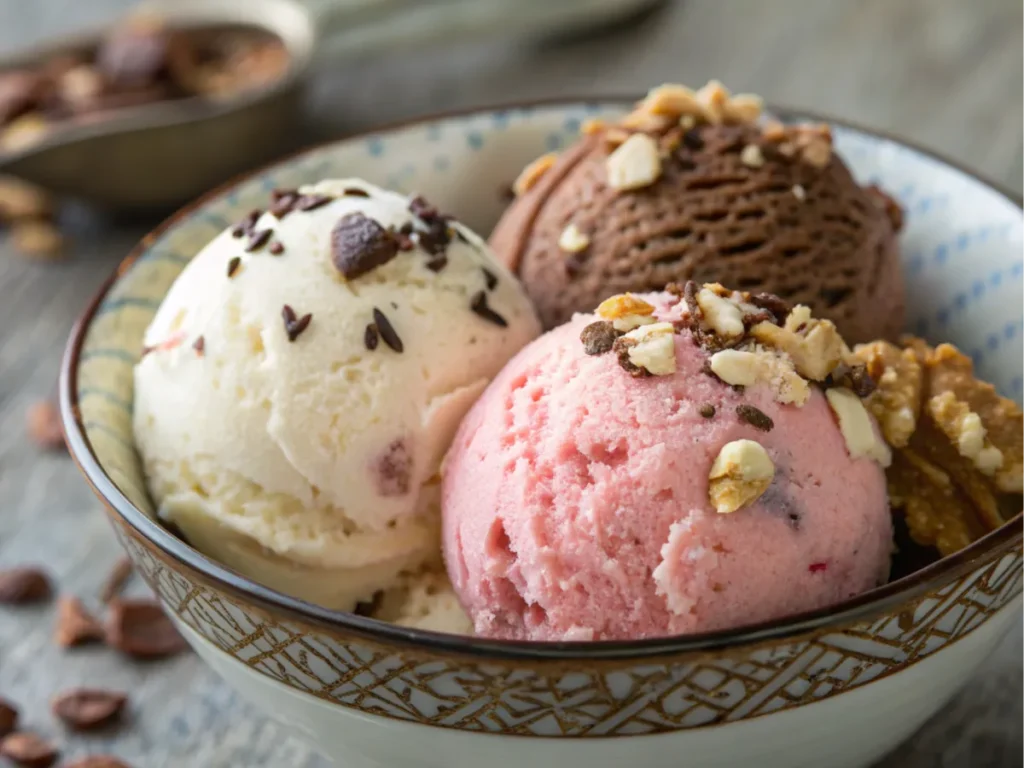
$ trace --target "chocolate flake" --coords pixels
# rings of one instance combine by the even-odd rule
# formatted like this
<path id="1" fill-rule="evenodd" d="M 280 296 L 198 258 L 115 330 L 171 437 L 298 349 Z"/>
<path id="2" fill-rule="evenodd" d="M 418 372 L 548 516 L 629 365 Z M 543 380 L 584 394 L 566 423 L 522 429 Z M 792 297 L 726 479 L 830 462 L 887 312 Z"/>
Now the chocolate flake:
<path id="1" fill-rule="evenodd" d="M 400 338 L 392 325 L 388 319 L 378 308 L 374 307 L 373 312 L 374 322 L 381 338 L 387 346 L 397 353 L 402 353 L 404 350 L 404 346 Z"/>
<path id="2" fill-rule="evenodd" d="M 441 271 L 448 265 L 448 257 L 443 253 L 433 257 L 425 264 L 426 268 L 436 273 Z"/>
<path id="3" fill-rule="evenodd" d="M 247 252 L 253 252 L 258 250 L 264 246 L 269 240 L 273 233 L 272 229 L 267 228 L 262 230 L 254 231 L 249 234 L 248 242 L 244 250 Z"/>
<path id="4" fill-rule="evenodd" d="M 487 301 L 487 295 L 485 291 L 478 291 L 471 299 L 470 309 L 481 318 L 498 326 L 504 328 L 508 326 L 508 322 L 503 317 L 488 306 Z"/>
<path id="5" fill-rule="evenodd" d="M 279 241 L 275 241 L 270 244 L 268 248 L 269 252 L 273 255 L 280 255 L 285 251 L 283 244 Z"/>
<path id="6" fill-rule="evenodd" d="M 774 426 L 773 420 L 762 411 L 754 406 L 743 404 L 736 406 L 736 412 L 740 419 L 748 423 L 757 429 L 766 432 L 770 431 Z"/>
<path id="7" fill-rule="evenodd" d="M 395 439 L 377 459 L 375 469 L 377 491 L 381 496 L 388 497 L 404 496 L 410 492 L 413 459 L 404 439 Z"/>
<path id="8" fill-rule="evenodd" d="M 79 688 L 60 693 L 50 702 L 54 715 L 71 728 L 78 731 L 87 731 L 106 725 L 119 718 L 127 703 L 127 697 L 123 692 L 100 689 Z"/>
<path id="9" fill-rule="evenodd" d="M 11 605 L 18 605 L 42 602 L 50 598 L 52 591 L 50 580 L 46 573 L 40 568 L 29 566 L 19 566 L 0 572 L 0 604 Z"/>
<path id="10" fill-rule="evenodd" d="M 193 342 L 192 347 L 198 356 L 200 357 L 204 356 L 205 346 L 205 337 L 201 335 Z"/>
<path id="11" fill-rule="evenodd" d="M 232 236 L 238 238 L 251 233 L 262 214 L 262 210 L 254 209 L 247 214 L 245 218 L 232 229 Z"/>
<path id="12" fill-rule="evenodd" d="M 364 198 L 369 198 L 370 194 L 366 191 L 360 188 L 354 187 L 348 187 L 343 190 L 343 196 L 359 197 Z"/>
<path id="13" fill-rule="evenodd" d="M 312 316 L 310 312 L 298 318 L 293 308 L 289 305 L 284 305 L 282 309 L 282 315 L 287 336 L 290 342 L 294 342 L 306 329 L 309 326 Z"/>
<path id="14" fill-rule="evenodd" d="M 751 295 L 748 300 L 750 304 L 770 312 L 774 318 L 773 322 L 777 325 L 783 325 L 791 310 L 791 307 L 786 301 L 771 293 L 762 292 Z"/>
<path id="15" fill-rule="evenodd" d="M 280 220 L 284 218 L 292 211 L 300 198 L 299 193 L 295 190 L 275 190 L 273 194 L 274 196 L 274 201 L 269 209 L 270 213 Z"/>
<path id="16" fill-rule="evenodd" d="M 226 273 L 229 278 L 233 277 L 236 272 L 241 264 L 241 257 L 235 256 L 230 259 L 228 263 Z"/>
<path id="17" fill-rule="evenodd" d="M 586 355 L 601 355 L 611 351 L 615 342 L 619 335 L 610 322 L 604 321 L 597 321 L 586 326 L 580 335 Z"/>
<path id="18" fill-rule="evenodd" d="M 331 202 L 334 198 L 326 195 L 314 194 L 300 196 L 295 205 L 296 209 L 306 212 L 314 210 L 324 206 Z"/>
<path id="19" fill-rule="evenodd" d="M 486 267 L 482 267 L 486 282 L 486 286 L 487 290 L 491 291 L 498 285 L 498 276 Z"/>
<path id="20" fill-rule="evenodd" d="M 57 609 L 57 618 L 54 630 L 54 640 L 61 648 L 68 648 L 103 640 L 105 635 L 103 627 L 86 609 L 81 600 L 74 596 L 66 595 L 59 599 Z"/>
<path id="21" fill-rule="evenodd" d="M 379 333 L 377 327 L 374 323 L 371 323 L 366 326 L 364 333 L 364 344 L 367 349 L 371 351 L 375 350 L 379 343 Z"/>
<path id="22" fill-rule="evenodd" d="M 706 419 L 710 419 L 714 417 L 716 413 L 716 409 L 714 405 L 709 403 L 707 403 L 700 406 L 699 412 L 702 417 Z"/>
<path id="23" fill-rule="evenodd" d="M 399 245 L 395 235 L 381 226 L 378 222 L 358 212 L 342 216 L 331 231 L 332 263 L 348 279 L 353 279 L 369 272 L 393 259 L 398 253 Z"/>
<path id="24" fill-rule="evenodd" d="M 428 230 L 417 232 L 417 241 L 422 248 L 432 255 L 439 255 L 444 252 L 451 240 L 449 231 L 447 226 L 442 220 L 436 219 L 428 223 Z"/>

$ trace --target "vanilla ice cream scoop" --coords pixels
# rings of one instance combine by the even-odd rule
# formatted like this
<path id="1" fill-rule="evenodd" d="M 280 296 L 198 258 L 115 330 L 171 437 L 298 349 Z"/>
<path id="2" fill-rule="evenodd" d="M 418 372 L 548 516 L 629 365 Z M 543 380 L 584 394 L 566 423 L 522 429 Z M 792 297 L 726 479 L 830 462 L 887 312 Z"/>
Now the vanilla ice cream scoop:
<path id="1" fill-rule="evenodd" d="M 495 260 L 479 237 L 418 198 L 412 200 L 355 179 L 275 192 L 266 212 L 257 212 L 213 240 L 188 265 L 171 288 L 145 335 L 146 352 L 135 370 L 134 433 L 151 492 L 164 519 L 175 524 L 195 547 L 246 575 L 277 590 L 329 607 L 347 610 L 439 558 L 438 474 L 440 462 L 464 413 L 509 358 L 539 333 L 539 322 L 515 278 Z"/>

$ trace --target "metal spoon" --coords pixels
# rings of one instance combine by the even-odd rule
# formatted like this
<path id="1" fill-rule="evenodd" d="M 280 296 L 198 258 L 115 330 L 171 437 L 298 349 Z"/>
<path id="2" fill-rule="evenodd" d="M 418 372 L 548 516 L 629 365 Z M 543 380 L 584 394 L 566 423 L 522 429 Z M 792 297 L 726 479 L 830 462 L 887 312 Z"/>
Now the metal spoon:
<path id="1" fill-rule="evenodd" d="M 59 194 L 81 198 L 101 207 L 120 211 L 162 208 L 176 205 L 247 169 L 271 159 L 294 136 L 300 116 L 302 89 L 314 65 L 323 58 L 391 48 L 404 50 L 433 43 L 451 43 L 490 36 L 529 36 L 576 24 L 604 22 L 634 10 L 638 0 L 346 0 L 314 9 L 296 0 L 159 0 L 146 5 L 175 28 L 245 25 L 264 29 L 281 39 L 290 57 L 287 73 L 271 86 L 223 101 L 192 99 L 158 102 L 124 109 L 92 123 L 64 123 L 27 146 L 0 154 L 0 173 L 15 175 Z M 5 61 L 0 60 L 0 72 L 41 62 L 60 52 L 97 44 L 101 31 L 58 41 Z"/>

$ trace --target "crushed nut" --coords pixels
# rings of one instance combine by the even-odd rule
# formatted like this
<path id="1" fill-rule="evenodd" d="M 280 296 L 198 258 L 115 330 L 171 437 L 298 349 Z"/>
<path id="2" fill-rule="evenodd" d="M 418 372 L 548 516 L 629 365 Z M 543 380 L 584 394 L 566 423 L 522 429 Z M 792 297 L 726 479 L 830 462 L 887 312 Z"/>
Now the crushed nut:
<path id="1" fill-rule="evenodd" d="M 625 334 L 620 340 L 624 340 L 624 345 L 629 363 L 655 376 L 674 374 L 676 368 L 674 328 L 671 323 L 661 322 L 638 327 Z"/>
<path id="2" fill-rule="evenodd" d="M 668 116 L 677 120 L 687 116 L 694 118 L 703 116 L 703 108 L 693 90 L 685 86 L 676 84 L 664 84 L 650 90 L 639 108 L 647 111 L 652 114 Z"/>
<path id="3" fill-rule="evenodd" d="M 892 461 L 890 449 L 876 433 L 871 417 L 858 396 L 849 389 L 837 387 L 826 390 L 826 397 L 836 417 L 850 456 L 854 458 L 867 457 L 874 460 L 884 467 L 888 467 Z"/>
<path id="4" fill-rule="evenodd" d="M 709 360 L 711 371 L 725 383 L 735 386 L 750 386 L 756 383 L 764 383 L 772 390 L 775 400 L 781 403 L 801 406 L 806 403 L 810 391 L 807 381 L 798 375 L 789 361 L 779 356 L 764 350 L 751 351 L 728 349 L 714 353 Z"/>
<path id="5" fill-rule="evenodd" d="M 654 114 L 638 109 L 625 116 L 620 122 L 621 127 L 631 130 L 651 134 L 660 135 L 678 123 L 674 118 L 664 115 Z"/>
<path id="6" fill-rule="evenodd" d="M 609 187 L 622 191 L 644 188 L 654 183 L 660 176 L 662 171 L 661 160 L 657 144 L 649 135 L 638 133 L 631 136 L 610 154 L 606 161 L 606 169 Z"/>
<path id="7" fill-rule="evenodd" d="M 765 159 L 760 146 L 753 144 L 749 144 L 741 151 L 740 158 L 742 163 L 748 167 L 759 168 L 764 165 Z"/>
<path id="8" fill-rule="evenodd" d="M 557 159 L 557 153 L 548 153 L 538 158 L 525 167 L 513 183 L 513 192 L 518 196 L 523 194 L 535 185 L 540 179 L 555 163 Z"/>
<path id="9" fill-rule="evenodd" d="M 879 423 L 887 443 L 894 448 L 906 447 L 916 427 L 921 406 L 923 379 L 922 367 L 912 349 L 901 349 L 886 341 L 877 341 L 869 344 L 858 345 L 853 352 L 853 356 L 865 363 L 868 373 L 876 383 L 876 389 L 866 400 L 866 404 Z"/>
<path id="10" fill-rule="evenodd" d="M 558 246 L 562 251 L 570 253 L 578 253 L 586 250 L 590 243 L 590 238 L 580 230 L 575 223 L 570 223 L 562 232 L 558 241 Z"/>
<path id="11" fill-rule="evenodd" d="M 987 439 L 987 432 L 978 415 L 971 410 L 967 404 L 959 400 L 952 391 L 948 390 L 931 398 L 927 405 L 929 414 L 936 424 L 956 447 L 960 455 L 972 461 L 975 467 L 984 474 L 991 476 L 1003 465 L 1003 453 Z"/>
<path id="12" fill-rule="evenodd" d="M 743 311 L 736 303 L 720 294 L 724 290 L 717 284 L 703 286 L 696 296 L 696 301 L 702 313 L 704 322 L 719 335 L 726 338 L 740 337 L 744 334 Z"/>
<path id="13" fill-rule="evenodd" d="M 799 373 L 806 378 L 816 381 L 823 381 L 841 363 L 846 345 L 832 321 L 813 319 L 807 306 L 798 305 L 791 311 L 782 327 L 769 322 L 761 322 L 751 328 L 750 333 L 758 342 L 788 355 Z"/>
<path id="14" fill-rule="evenodd" d="M 640 326 L 657 322 L 653 316 L 654 306 L 630 293 L 613 296 L 605 300 L 598 306 L 596 313 L 603 319 L 611 322 L 615 330 L 623 332 L 630 331 Z"/>
<path id="15" fill-rule="evenodd" d="M 768 489 L 774 477 L 774 465 L 765 448 L 755 441 L 743 439 L 727 443 L 720 451 L 713 464 L 709 476 L 709 499 L 716 512 L 723 514 L 733 512 L 756 501 Z"/>
<path id="16" fill-rule="evenodd" d="M 717 80 L 711 80 L 697 92 L 696 96 L 703 109 L 705 119 L 714 126 L 725 122 L 726 114 L 726 106 L 730 95 L 728 90 Z"/>

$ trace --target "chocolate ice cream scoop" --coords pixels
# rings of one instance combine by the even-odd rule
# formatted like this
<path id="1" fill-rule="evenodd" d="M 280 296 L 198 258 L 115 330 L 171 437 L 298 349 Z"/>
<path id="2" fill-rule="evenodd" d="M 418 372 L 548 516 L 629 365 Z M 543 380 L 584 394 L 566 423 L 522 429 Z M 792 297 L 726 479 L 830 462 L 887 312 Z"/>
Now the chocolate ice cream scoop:
<path id="1" fill-rule="evenodd" d="M 859 187 L 841 159 L 833 153 L 829 127 L 759 124 L 760 100 L 750 96 L 731 96 L 720 84 L 711 83 L 696 93 L 681 86 L 660 86 L 618 125 L 586 124 L 583 138 L 559 157 L 543 157 L 524 171 L 516 185 L 517 197 L 492 233 L 490 245 L 522 279 L 546 327 L 551 328 L 621 292 L 659 290 L 672 281 L 719 282 L 749 291 L 767 291 L 810 307 L 816 315 L 831 319 L 851 342 L 895 337 L 903 330 L 905 302 L 897 241 L 902 215 L 897 203 L 875 187 Z"/>

